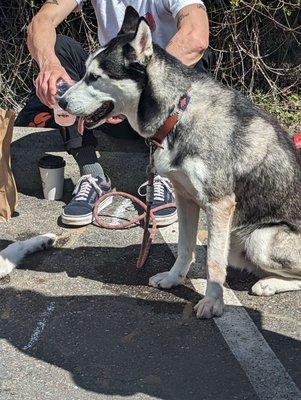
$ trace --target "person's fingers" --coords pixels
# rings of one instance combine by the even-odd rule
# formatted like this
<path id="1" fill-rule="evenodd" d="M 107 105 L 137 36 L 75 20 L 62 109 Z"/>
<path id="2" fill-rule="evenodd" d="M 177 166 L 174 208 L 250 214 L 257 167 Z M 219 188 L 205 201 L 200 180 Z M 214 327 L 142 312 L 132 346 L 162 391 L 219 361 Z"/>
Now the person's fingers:
<path id="1" fill-rule="evenodd" d="M 44 104 L 51 108 L 53 104 L 52 103 L 50 100 L 49 91 L 49 82 L 50 74 L 49 72 L 45 72 L 43 76 L 43 79 L 41 85 L 41 93 L 42 97 L 44 100 Z"/>
<path id="2" fill-rule="evenodd" d="M 115 125 L 119 123 L 120 122 L 116 121 L 116 119 L 110 118 L 106 120 L 106 123 L 113 125 Z"/>
<path id="3" fill-rule="evenodd" d="M 63 74 L 62 72 L 61 78 L 66 81 L 71 83 L 72 81 L 73 83 L 73 80 L 68 74 L 64 68 L 63 70 Z"/>
<path id="4" fill-rule="evenodd" d="M 42 103 L 49 107 L 50 105 L 47 98 L 48 86 L 48 81 L 49 73 L 47 72 L 45 73 L 40 73 L 38 78 L 36 82 L 36 90 L 38 98 L 40 99 Z"/>
<path id="5" fill-rule="evenodd" d="M 60 68 L 52 72 L 49 78 L 48 87 L 48 94 L 47 98 L 49 102 L 53 105 L 55 104 L 55 96 L 57 93 L 57 81 L 62 79 L 63 80 L 67 82 L 72 82 L 72 80 L 64 68 Z"/>
<path id="6" fill-rule="evenodd" d="M 59 74 L 55 73 L 52 73 L 49 78 L 48 83 L 48 94 L 52 95 L 50 96 L 55 96 L 57 92 L 57 88 L 56 85 L 57 81 L 59 78 Z"/>
<path id="7" fill-rule="evenodd" d="M 49 91 L 52 96 L 56 95 L 57 91 L 57 81 L 61 79 L 67 82 L 71 82 L 72 80 L 63 67 L 58 70 L 56 70 L 51 73 L 49 80 Z"/>
<path id="8" fill-rule="evenodd" d="M 39 101 L 42 101 L 40 97 L 40 92 L 39 94 L 40 86 L 40 75 L 38 75 L 34 83 L 37 97 L 41 100 Z"/>
<path id="9" fill-rule="evenodd" d="M 56 86 L 57 82 L 61 77 L 62 74 L 55 72 L 50 75 L 48 82 L 48 88 L 47 99 L 52 106 L 55 104 L 55 96 L 57 92 L 57 88 Z"/>
<path id="10" fill-rule="evenodd" d="M 116 125 L 122 122 L 126 119 L 126 117 L 122 115 L 117 115 L 119 116 L 114 116 L 107 119 L 106 122 L 113 125 Z"/>
<path id="11" fill-rule="evenodd" d="M 55 68 L 40 72 L 36 80 L 36 92 L 38 97 L 42 103 L 51 108 L 55 105 L 55 96 L 57 92 L 57 86 L 56 88 L 57 80 L 62 79 L 66 81 L 73 81 L 69 76 L 66 71 L 63 67 L 53 67 Z"/>
<path id="12" fill-rule="evenodd" d="M 39 99 L 43 104 L 45 100 L 42 95 L 41 90 L 42 76 L 43 75 L 39 74 L 35 82 L 36 92 L 36 94 Z"/>

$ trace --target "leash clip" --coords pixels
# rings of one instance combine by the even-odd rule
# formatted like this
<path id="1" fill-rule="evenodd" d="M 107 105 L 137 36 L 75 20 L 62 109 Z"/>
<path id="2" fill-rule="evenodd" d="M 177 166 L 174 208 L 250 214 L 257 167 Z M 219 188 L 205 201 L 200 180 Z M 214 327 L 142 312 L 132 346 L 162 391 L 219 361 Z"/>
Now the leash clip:
<path id="1" fill-rule="evenodd" d="M 148 184 L 146 188 L 146 203 L 152 205 L 154 201 L 154 186 Z"/>
<path id="2" fill-rule="evenodd" d="M 149 176 L 151 174 L 155 174 L 156 172 L 155 168 L 153 164 L 148 164 L 147 168 L 146 169 L 147 176 Z"/>
<path id="3" fill-rule="evenodd" d="M 164 149 L 164 146 L 163 148 L 162 144 L 155 140 L 151 138 L 146 138 L 145 141 L 146 145 L 151 148 L 152 148 L 152 152 L 154 153 L 155 152 L 157 148 Z"/>

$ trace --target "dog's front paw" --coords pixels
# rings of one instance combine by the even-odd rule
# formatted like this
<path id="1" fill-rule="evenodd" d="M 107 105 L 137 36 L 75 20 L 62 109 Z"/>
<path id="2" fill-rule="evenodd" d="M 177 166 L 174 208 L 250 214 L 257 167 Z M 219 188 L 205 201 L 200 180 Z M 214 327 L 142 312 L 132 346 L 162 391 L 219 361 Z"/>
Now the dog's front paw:
<path id="1" fill-rule="evenodd" d="M 258 281 L 257 283 L 253 285 L 252 289 L 251 289 L 253 294 L 259 296 L 270 296 L 275 294 L 276 293 L 276 289 L 273 285 L 273 284 L 263 279 L 263 280 Z"/>
<path id="2" fill-rule="evenodd" d="M 164 273 L 159 273 L 155 275 L 149 279 L 149 285 L 155 287 L 163 288 L 168 289 L 172 287 L 176 286 L 184 282 L 184 278 L 182 278 L 177 275 L 173 275 L 172 273 L 168 272 L 162 272 Z"/>
<path id="3" fill-rule="evenodd" d="M 42 235 L 37 236 L 37 241 L 36 243 L 38 247 L 39 245 L 42 250 L 43 248 L 43 250 L 53 246 L 55 243 L 57 239 L 57 237 L 55 234 L 51 233 L 47 233 Z"/>
<path id="4" fill-rule="evenodd" d="M 11 273 L 14 268 L 14 265 L 10 262 L 9 261 L 2 258 L 0 254 L 0 279 Z"/>
<path id="5" fill-rule="evenodd" d="M 214 317 L 218 317 L 222 315 L 224 307 L 224 303 L 222 298 L 217 298 L 217 299 L 209 297 L 205 297 L 197 303 L 194 309 L 196 313 L 197 318 L 204 318 L 208 319 Z"/>

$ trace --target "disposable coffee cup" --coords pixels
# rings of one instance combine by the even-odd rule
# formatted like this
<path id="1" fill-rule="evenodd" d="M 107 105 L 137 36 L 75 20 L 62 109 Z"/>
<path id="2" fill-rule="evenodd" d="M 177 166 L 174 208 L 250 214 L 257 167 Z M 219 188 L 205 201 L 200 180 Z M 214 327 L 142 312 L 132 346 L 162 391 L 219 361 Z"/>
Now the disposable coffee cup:
<path id="1" fill-rule="evenodd" d="M 66 163 L 63 158 L 59 156 L 49 155 L 45 155 L 40 159 L 38 163 L 42 184 L 44 197 L 48 200 L 57 200 L 61 199 L 63 195 L 64 177 L 64 171 Z"/>

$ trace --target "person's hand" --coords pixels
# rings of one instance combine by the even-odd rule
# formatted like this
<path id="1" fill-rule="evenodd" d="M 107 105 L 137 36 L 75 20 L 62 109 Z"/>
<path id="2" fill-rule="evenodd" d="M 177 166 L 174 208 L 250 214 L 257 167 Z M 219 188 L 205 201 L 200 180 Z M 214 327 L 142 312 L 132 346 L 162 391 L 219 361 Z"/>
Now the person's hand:
<path id="1" fill-rule="evenodd" d="M 117 115 L 119 116 L 114 116 L 107 119 L 106 122 L 107 123 L 114 125 L 116 125 L 124 121 L 127 118 L 123 115 Z"/>
<path id="2" fill-rule="evenodd" d="M 61 64 L 45 64 L 41 70 L 35 82 L 36 89 L 36 93 L 41 102 L 50 108 L 53 108 L 55 101 L 55 96 L 57 91 L 56 86 L 56 82 L 60 79 L 67 81 L 71 81 L 70 77 L 62 66 Z"/>

